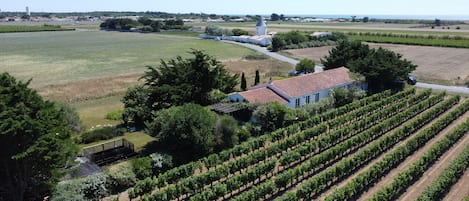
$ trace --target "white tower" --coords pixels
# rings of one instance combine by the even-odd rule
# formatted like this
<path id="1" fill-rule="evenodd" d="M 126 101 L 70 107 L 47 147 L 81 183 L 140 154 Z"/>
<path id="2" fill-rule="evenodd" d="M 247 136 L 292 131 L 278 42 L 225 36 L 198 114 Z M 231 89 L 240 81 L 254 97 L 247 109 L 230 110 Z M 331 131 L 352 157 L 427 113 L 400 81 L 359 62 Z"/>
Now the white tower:
<path id="1" fill-rule="evenodd" d="M 29 9 L 28 5 L 26 8 L 26 15 L 29 16 L 31 15 Z"/>
<path id="2" fill-rule="evenodd" d="M 267 26 L 263 18 L 264 17 L 259 17 L 259 18 L 256 25 L 256 35 L 267 35 Z"/>

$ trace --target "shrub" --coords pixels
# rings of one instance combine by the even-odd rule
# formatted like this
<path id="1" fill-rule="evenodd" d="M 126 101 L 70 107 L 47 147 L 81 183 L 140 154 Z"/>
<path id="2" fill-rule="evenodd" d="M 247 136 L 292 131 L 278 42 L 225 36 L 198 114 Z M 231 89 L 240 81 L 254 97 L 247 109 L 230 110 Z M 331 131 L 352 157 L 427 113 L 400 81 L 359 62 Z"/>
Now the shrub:
<path id="1" fill-rule="evenodd" d="M 107 194 L 106 181 L 108 176 L 102 173 L 91 175 L 84 178 L 70 180 L 59 183 L 55 188 L 52 194 L 51 201 L 77 201 L 94 200 L 98 200 L 103 197 Z"/>
<path id="2" fill-rule="evenodd" d="M 134 186 L 137 180 L 137 179 L 132 167 L 131 163 L 125 162 L 120 164 L 113 169 L 108 171 L 107 176 L 108 174 L 107 185 L 108 187 L 110 192 L 120 192 L 128 188 Z"/>
<path id="3" fill-rule="evenodd" d="M 106 181 L 108 176 L 103 173 L 99 173 L 97 174 L 91 175 L 84 178 L 83 179 L 81 184 L 82 190 L 83 193 L 85 197 L 91 200 L 98 200 L 103 197 L 107 194 Z"/>
<path id="4" fill-rule="evenodd" d="M 122 109 L 119 110 L 110 112 L 106 114 L 105 118 L 109 120 L 122 120 L 122 117 L 124 110 Z"/>
<path id="5" fill-rule="evenodd" d="M 133 171 L 138 179 L 143 179 L 152 175 L 152 162 L 151 158 L 147 157 L 143 157 L 141 158 L 136 158 L 131 160 L 132 167 Z"/>
<path id="6" fill-rule="evenodd" d="M 69 180 L 61 182 L 58 183 L 53 192 L 51 197 L 51 201 L 84 201 L 85 199 L 84 195 L 81 188 L 81 180 L 75 179 L 73 180 Z"/>
<path id="7" fill-rule="evenodd" d="M 168 170 L 173 167 L 172 158 L 173 157 L 167 154 L 155 153 L 153 153 L 149 155 L 149 156 L 152 162 L 152 164 L 153 174 L 156 175 L 165 171 Z"/>
<path id="8" fill-rule="evenodd" d="M 106 127 L 97 128 L 87 132 L 81 135 L 81 140 L 78 142 L 86 144 L 97 141 L 102 140 L 110 139 L 117 136 L 121 136 L 126 132 L 125 128 L 113 126 L 104 126 Z"/>

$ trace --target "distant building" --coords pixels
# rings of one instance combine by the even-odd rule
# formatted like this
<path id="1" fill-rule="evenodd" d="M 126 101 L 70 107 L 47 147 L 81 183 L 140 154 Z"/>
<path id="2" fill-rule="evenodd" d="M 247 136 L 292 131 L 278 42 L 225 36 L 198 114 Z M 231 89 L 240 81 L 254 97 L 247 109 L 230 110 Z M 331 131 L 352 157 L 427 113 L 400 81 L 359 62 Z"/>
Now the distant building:
<path id="1" fill-rule="evenodd" d="M 31 16 L 31 15 L 28 5 L 26 8 L 26 14 L 27 16 Z"/>
<path id="2" fill-rule="evenodd" d="M 267 26 L 264 19 L 262 18 L 264 17 L 259 17 L 259 18 L 256 25 L 256 35 L 258 36 L 267 35 Z"/>
<path id="3" fill-rule="evenodd" d="M 309 36 L 319 38 L 322 38 L 320 37 L 332 36 L 332 33 L 330 32 L 315 32 Z"/>
<path id="4" fill-rule="evenodd" d="M 277 102 L 283 105 L 293 108 L 297 108 L 304 104 L 317 102 L 324 98 L 329 97 L 331 90 L 338 88 L 348 88 L 353 86 L 356 82 L 350 77 L 348 68 L 343 67 L 321 72 L 308 74 L 281 80 L 272 81 L 268 83 L 252 87 L 247 91 L 230 94 L 229 99 L 235 102 L 244 102 L 264 104 L 270 102 Z M 366 90 L 366 84 L 357 83 L 357 86 L 362 90 Z"/>

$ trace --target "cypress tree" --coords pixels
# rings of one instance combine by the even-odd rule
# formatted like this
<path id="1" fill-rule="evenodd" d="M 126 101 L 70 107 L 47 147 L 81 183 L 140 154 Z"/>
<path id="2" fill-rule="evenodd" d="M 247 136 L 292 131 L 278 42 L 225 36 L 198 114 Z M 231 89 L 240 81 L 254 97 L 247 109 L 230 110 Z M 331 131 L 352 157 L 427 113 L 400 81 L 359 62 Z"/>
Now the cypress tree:
<path id="1" fill-rule="evenodd" d="M 247 85 L 244 72 L 243 72 L 241 76 L 241 86 L 240 86 L 243 91 L 245 91 L 247 87 Z"/>

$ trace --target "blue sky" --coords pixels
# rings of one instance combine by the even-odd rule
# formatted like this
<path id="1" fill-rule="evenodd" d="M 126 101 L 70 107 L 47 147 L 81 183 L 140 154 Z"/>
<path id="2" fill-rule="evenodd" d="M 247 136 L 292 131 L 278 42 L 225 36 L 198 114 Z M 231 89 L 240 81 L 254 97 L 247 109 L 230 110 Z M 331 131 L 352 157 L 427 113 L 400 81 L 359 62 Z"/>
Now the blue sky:
<path id="1" fill-rule="evenodd" d="M 308 0 L 256 0 L 166 0 L 58 0 L 1 0 L 0 9 L 3 11 L 24 11 L 26 6 L 29 6 L 32 12 L 69 12 L 74 11 L 78 12 L 87 11 L 159 11 L 177 13 L 202 12 L 206 13 L 227 14 L 269 14 L 273 13 L 294 14 L 313 14 L 322 15 L 326 14 L 337 15 L 343 14 L 368 15 L 469 15 L 469 0 L 389 0 L 385 1 L 377 0 L 324 0 L 320 1 Z"/>

